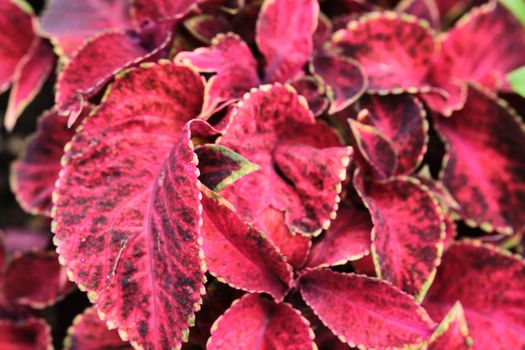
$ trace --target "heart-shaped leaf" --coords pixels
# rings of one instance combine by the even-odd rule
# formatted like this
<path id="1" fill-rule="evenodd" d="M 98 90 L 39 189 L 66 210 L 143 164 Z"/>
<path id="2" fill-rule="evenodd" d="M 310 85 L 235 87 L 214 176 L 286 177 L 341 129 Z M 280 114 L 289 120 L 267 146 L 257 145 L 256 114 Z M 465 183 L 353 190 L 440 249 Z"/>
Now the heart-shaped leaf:
<path id="1" fill-rule="evenodd" d="M 256 28 L 256 39 L 258 47 L 264 57 L 266 63 L 265 82 L 284 82 L 298 75 L 309 59 L 313 51 L 313 35 L 316 29 L 319 13 L 319 5 L 317 0 L 265 0 L 260 11 Z"/>
<path id="2" fill-rule="evenodd" d="M 133 349 L 131 345 L 126 343 L 121 340 L 116 330 L 109 330 L 104 322 L 98 316 L 95 307 L 89 307 L 80 314 L 76 316 L 68 330 L 66 339 L 64 341 L 64 350 L 88 350 L 93 349 L 118 350 L 129 350 Z"/>
<path id="3" fill-rule="evenodd" d="M 374 348 L 380 349 L 393 348 L 401 348 L 420 343 L 431 335 L 434 324 L 423 308 L 417 305 L 411 297 L 386 282 L 360 275 L 339 273 L 328 270 L 315 270 L 302 276 L 299 281 L 301 294 L 306 302 L 326 326 L 344 342 L 353 347 Z"/>
<path id="4" fill-rule="evenodd" d="M 478 226 L 487 231 L 496 231 L 502 233 L 520 232 L 525 226 L 525 214 L 522 209 L 525 205 L 525 151 L 525 127 L 516 112 L 509 108 L 506 102 L 481 89 L 471 86 L 468 92 L 468 98 L 463 109 L 453 114 L 451 118 L 435 118 L 436 124 L 447 145 L 447 161 L 441 175 L 443 183 L 460 205 L 459 214 L 470 226 Z"/>
<path id="5" fill-rule="evenodd" d="M 385 12 L 373 12 L 363 16 L 358 20 L 351 21 L 346 29 L 336 32 L 333 37 L 333 42 L 341 51 L 344 55 L 356 59 L 361 65 L 369 80 L 368 92 L 395 93 L 406 91 L 412 92 L 426 86 L 425 79 L 436 50 L 436 44 L 433 37 L 433 33 L 426 21 L 420 21 L 414 16 L 387 11 Z"/>
<path id="6" fill-rule="evenodd" d="M 470 333 L 476 348 L 500 350 L 507 349 L 517 349 L 525 347 L 525 306 L 523 302 L 525 298 L 525 263 L 521 257 L 516 257 L 505 251 L 489 246 L 484 246 L 476 241 L 467 241 L 453 244 L 445 253 L 434 282 L 423 305 L 434 319 L 442 319 L 457 301 L 461 302 L 464 310 Z"/>
<path id="7" fill-rule="evenodd" d="M 202 187 L 203 222 L 202 235 L 204 256 L 210 272 L 221 280 L 237 288 L 252 292 L 265 292 L 273 296 L 276 300 L 281 301 L 292 285 L 293 280 L 292 269 L 278 250 L 266 236 L 254 227 L 244 222 L 231 205 L 217 194 Z"/>
<path id="8" fill-rule="evenodd" d="M 129 0 L 50 0 L 44 12 L 41 21 L 42 29 L 46 35 L 50 37 L 57 48 L 58 53 L 69 58 L 78 50 L 87 39 L 104 31 L 111 30 L 126 30 L 131 28 Z M 113 53 L 118 54 L 117 49 L 110 49 Z"/>
<path id="9" fill-rule="evenodd" d="M 438 202 L 428 189 L 420 184 L 416 179 L 408 177 L 396 177 L 384 182 L 364 181 L 359 174 L 354 177 L 354 182 L 359 194 L 368 208 L 374 224 L 372 235 L 372 250 L 377 276 L 391 282 L 395 286 L 408 293 L 415 296 L 417 301 L 421 301 L 432 282 L 443 251 L 443 242 L 446 228 L 443 216 Z"/>
<path id="10" fill-rule="evenodd" d="M 190 125 L 184 124 L 199 113 L 203 96 L 203 84 L 201 78 L 190 69 L 163 61 L 159 64 L 145 65 L 120 76 L 110 88 L 102 104 L 94 114 L 87 118 L 66 149 L 63 168 L 54 193 L 54 222 L 55 242 L 62 261 L 79 287 L 88 291 L 88 295 L 111 326 L 118 327 L 121 334 L 137 346 L 152 349 L 178 347 L 187 335 L 187 329 L 194 312 L 199 306 L 203 275 L 198 241 L 200 216 L 200 196 L 197 184 L 196 158 L 190 138 Z"/>
<path id="11" fill-rule="evenodd" d="M 299 350 L 312 350 L 315 346 L 313 342 L 314 335 L 307 320 L 296 310 L 290 305 L 286 303 L 277 304 L 256 294 L 248 294 L 234 302 L 230 308 L 212 325 L 212 333 L 207 345 L 208 350 L 227 350 L 232 349 L 245 350 L 258 348 L 263 349 L 286 350 L 290 349 Z"/>

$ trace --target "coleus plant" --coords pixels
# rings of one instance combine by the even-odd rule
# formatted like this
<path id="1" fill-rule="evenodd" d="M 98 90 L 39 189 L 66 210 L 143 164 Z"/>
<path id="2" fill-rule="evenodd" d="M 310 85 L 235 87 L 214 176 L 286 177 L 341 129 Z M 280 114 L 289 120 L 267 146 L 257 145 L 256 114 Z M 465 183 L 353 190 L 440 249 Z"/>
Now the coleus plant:
<path id="1" fill-rule="evenodd" d="M 2 0 L 0 44 L 5 86 L 13 84 L 5 126 L 12 130 L 23 106 L 34 96 L 58 60 L 54 107 L 40 116 L 36 132 L 11 170 L 11 185 L 22 208 L 33 214 L 51 217 L 58 260 L 67 274 L 95 305 L 76 318 L 63 344 L 69 349 L 124 348 L 151 349 L 193 348 L 226 349 L 332 349 L 354 347 L 370 349 L 517 349 L 525 347 L 525 265 L 522 240 L 525 222 L 525 129 L 518 113 L 500 96 L 512 94 L 507 74 L 525 64 L 525 28 L 498 2 L 442 1 L 263 0 L 52 1 L 39 18 L 21 1 Z M 11 304 L 46 305 L 70 290 L 61 278 L 50 277 L 43 265 L 28 258 L 10 266 L 36 270 L 54 282 L 37 296 L 13 287 L 17 283 L 2 277 L 7 303 L 0 310 L 9 310 Z M 1 314 L 0 331 L 9 349 L 20 345 L 20 318 L 31 331 L 36 323 L 24 312 Z M 63 270 L 56 263 L 54 275 Z"/>

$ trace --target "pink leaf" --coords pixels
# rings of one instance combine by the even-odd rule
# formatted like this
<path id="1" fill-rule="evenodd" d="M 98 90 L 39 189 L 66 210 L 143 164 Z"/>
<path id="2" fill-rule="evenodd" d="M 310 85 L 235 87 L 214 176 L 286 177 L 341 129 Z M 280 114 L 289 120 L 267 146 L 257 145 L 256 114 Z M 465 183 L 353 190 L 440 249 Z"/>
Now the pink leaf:
<path id="1" fill-rule="evenodd" d="M 418 100 L 407 94 L 396 96 L 377 96 L 373 95 L 367 96 L 359 101 L 359 107 L 364 108 L 368 110 L 367 118 L 364 122 L 373 126 L 380 130 L 385 137 L 389 140 L 396 154 L 397 159 L 395 173 L 400 175 L 405 174 L 410 174 L 421 162 L 427 150 L 429 125 L 426 119 L 426 113 L 423 106 Z"/>
<path id="2" fill-rule="evenodd" d="M 198 240 L 199 233 L 200 207 L 196 162 L 187 121 L 198 114 L 202 103 L 203 87 L 201 78 L 191 70 L 162 60 L 159 64 L 148 64 L 122 75 L 113 83 L 96 113 L 86 119 L 80 130 L 66 148 L 65 162 L 55 192 L 55 212 L 53 226 L 57 248 L 62 261 L 79 287 L 88 291 L 88 295 L 109 322 L 135 345 L 151 349 L 178 347 L 184 339 L 192 315 L 199 306 L 203 275 Z"/>
<path id="3" fill-rule="evenodd" d="M 75 54 L 69 63 L 59 75 L 57 83 L 56 104 L 60 113 L 77 116 L 83 108 L 85 101 L 96 94 L 121 70 L 144 58 L 147 54 L 146 50 L 140 46 L 136 39 L 130 37 L 123 32 L 104 32 L 89 41 L 79 50 Z"/>
<path id="4" fill-rule="evenodd" d="M 4 292 L 7 300 L 12 304 L 27 305 L 33 308 L 41 309 L 53 304 L 64 297 L 72 288 L 73 284 L 67 280 L 65 269 L 59 263 L 56 253 L 38 252 L 34 253 L 29 253 L 16 257 L 9 265 L 6 272 L 5 279 Z"/>
<path id="5" fill-rule="evenodd" d="M 32 252 L 43 252 L 49 245 L 51 236 L 50 233 L 20 228 L 6 228 L 3 237 L 3 244 L 5 248 L 5 252 L 9 255 Z"/>
<path id="6" fill-rule="evenodd" d="M 14 77 L 17 67 L 20 62 L 29 51 L 35 37 L 33 29 L 33 13 L 28 4 L 22 6 L 21 3 L 9 0 L 4 0 L 0 2 L 0 94 L 8 89 Z"/>
<path id="7" fill-rule="evenodd" d="M 309 322 L 296 310 L 287 303 L 277 304 L 256 294 L 248 294 L 235 301 L 232 305 L 214 324 L 212 328 L 212 333 L 207 345 L 208 350 L 225 350 L 236 349 L 241 350 L 256 349 L 289 350 L 310 350 L 314 348 L 313 339 L 314 335 L 310 328 Z"/>
<path id="8" fill-rule="evenodd" d="M 254 227 L 244 222 L 231 205 L 217 194 L 202 187 L 203 196 L 202 200 L 203 208 L 203 226 L 202 230 L 203 248 L 206 262 L 210 272 L 221 280 L 237 288 L 252 292 L 265 292 L 273 296 L 276 300 L 281 301 L 292 285 L 293 281 L 292 269 L 278 250 L 266 236 Z"/>
<path id="9" fill-rule="evenodd" d="M 329 225 L 331 214 L 338 201 L 338 195 L 350 161 L 350 148 L 340 147 L 341 143 L 334 131 L 321 122 L 317 122 L 307 107 L 303 97 L 296 95 L 291 88 L 278 85 L 270 86 L 266 85 L 246 96 L 233 110 L 231 123 L 218 143 L 230 148 L 252 162 L 260 166 L 261 170 L 239 180 L 233 185 L 225 188 L 223 194 L 249 222 L 255 222 L 266 208 L 270 207 L 286 212 L 286 222 L 292 233 L 302 233 L 308 235 L 315 235 Z M 282 176 L 275 169 L 276 164 Z"/>
<path id="10" fill-rule="evenodd" d="M 374 226 L 372 233 L 372 253 L 377 274 L 379 278 L 389 281 L 395 286 L 412 295 L 419 301 L 423 298 L 432 281 L 443 251 L 443 241 L 445 237 L 445 223 L 438 202 L 428 189 L 420 184 L 416 179 L 408 177 L 397 177 L 385 182 L 365 182 L 359 175 L 354 177 L 355 185 L 360 195 L 370 212 Z"/>
<path id="11" fill-rule="evenodd" d="M 430 350 L 443 350 L 447 349 L 460 350 L 466 350 L 470 348 L 472 344 L 472 340 L 468 335 L 468 328 L 463 309 L 460 302 L 456 302 L 449 312 L 447 313 L 430 338 L 428 348 Z"/>
<path id="12" fill-rule="evenodd" d="M 213 38 L 217 35 L 221 33 L 226 33 L 231 32 L 231 26 L 226 18 L 218 15 L 202 14 L 190 18 L 184 21 L 184 27 L 196 38 L 206 44 L 210 44 Z"/>
<path id="13" fill-rule="evenodd" d="M 349 206 L 344 206 L 339 209 L 337 217 L 324 236 L 312 246 L 308 261 L 307 266 L 311 268 L 340 265 L 344 264 L 349 261 L 357 260 L 370 252 L 372 223 L 370 216 L 367 212 L 358 210 Z"/>
<path id="14" fill-rule="evenodd" d="M 69 58 L 78 50 L 87 39 L 104 31 L 111 30 L 126 30 L 131 28 L 129 9 L 130 0 L 51 0 L 45 11 L 41 20 L 43 31 L 48 35 L 56 46 L 60 54 Z M 116 49 L 110 49 L 114 53 L 118 53 Z"/>
<path id="15" fill-rule="evenodd" d="M 284 82 L 295 77 L 307 63 L 313 51 L 313 35 L 316 29 L 319 13 L 319 3 L 315 0 L 265 0 L 261 9 L 257 23 L 256 39 L 258 47 L 265 59 L 266 65 L 265 82 Z"/>
<path id="16" fill-rule="evenodd" d="M 0 319 L 0 348 L 3 350 L 46 350 L 52 348 L 52 341 L 50 328 L 47 323 L 43 320 L 35 318 L 31 318 L 21 321 L 15 321 Z"/>
<path id="17" fill-rule="evenodd" d="M 7 111 L 4 120 L 4 125 L 9 132 L 14 128 L 17 120 L 27 106 L 34 98 L 39 91 L 53 69 L 56 62 L 56 58 L 48 42 L 40 39 L 36 39 L 31 48 L 24 58 L 20 61 L 16 69 L 13 79 L 13 86 L 10 94 Z"/>
<path id="18" fill-rule="evenodd" d="M 436 124 L 448 146 L 448 158 L 442 174 L 443 183 L 460 205 L 459 214 L 470 226 L 480 226 L 483 230 L 504 233 L 520 232 L 525 226 L 525 214 L 522 209 L 525 205 L 525 153 L 521 150 L 525 149 L 525 128 L 514 110 L 510 109 L 504 101 L 481 89 L 471 86 L 465 106 L 461 111 L 455 112 L 451 118 L 435 118 Z"/>
<path id="19" fill-rule="evenodd" d="M 358 20 L 349 23 L 348 28 L 335 33 L 333 39 L 334 43 L 345 55 L 355 59 L 359 62 L 369 80 L 368 92 L 392 92 L 413 91 L 425 86 L 425 79 L 436 49 L 432 31 L 428 27 L 428 23 L 418 21 L 416 17 L 408 15 L 400 15 L 388 12 L 373 12 L 362 17 Z"/>
<path id="20" fill-rule="evenodd" d="M 143 23 L 150 20 L 157 21 L 168 19 L 172 19 L 181 17 L 185 14 L 201 0 L 133 0 L 131 3 L 133 17 L 137 24 Z"/>
<path id="21" fill-rule="evenodd" d="M 525 298 L 525 263 L 522 258 L 512 256 L 508 251 L 499 250 L 491 246 L 484 246 L 475 241 L 465 241 L 452 245 L 444 254 L 442 263 L 439 268 L 434 282 L 428 293 L 424 306 L 434 319 L 442 319 L 456 302 L 460 301 L 463 307 L 471 336 L 477 349 L 491 349 L 498 350 L 523 348 L 525 344 L 525 306 L 523 302 Z"/>
<path id="22" fill-rule="evenodd" d="M 331 105 L 328 114 L 334 114 L 344 109 L 356 101 L 366 90 L 368 84 L 367 79 L 363 72 L 361 67 L 357 61 L 346 57 L 333 54 L 317 54 L 313 60 L 313 66 L 314 70 L 324 81 L 328 87 L 328 95 L 331 101 Z"/>
<path id="23" fill-rule="evenodd" d="M 97 350 L 101 349 L 108 350 L 129 350 L 133 349 L 131 345 L 127 344 L 121 340 L 116 330 L 109 330 L 104 321 L 100 320 L 94 307 L 89 307 L 80 314 L 76 316 L 68 330 L 68 334 L 64 342 L 64 349 L 69 350 Z"/>
<path id="24" fill-rule="evenodd" d="M 16 195 L 17 200 L 20 205 L 25 211 L 36 214 L 50 215 L 51 205 L 51 197 L 61 166 L 60 161 L 64 153 L 64 147 L 71 139 L 74 133 L 74 129 L 67 127 L 67 118 L 59 116 L 57 112 L 53 110 L 49 110 L 39 117 L 37 124 L 37 130 L 26 146 L 24 154 L 17 161 L 12 164 L 11 173 L 11 189 Z"/>
<path id="25" fill-rule="evenodd" d="M 343 341 L 352 346 L 383 349 L 390 348 L 401 348 L 411 345 L 420 343 L 431 335 L 434 324 L 423 308 L 417 305 L 411 297 L 386 282 L 360 275 L 339 273 L 328 270 L 315 270 L 302 276 L 299 283 L 301 294 L 306 302 L 326 326 Z"/>

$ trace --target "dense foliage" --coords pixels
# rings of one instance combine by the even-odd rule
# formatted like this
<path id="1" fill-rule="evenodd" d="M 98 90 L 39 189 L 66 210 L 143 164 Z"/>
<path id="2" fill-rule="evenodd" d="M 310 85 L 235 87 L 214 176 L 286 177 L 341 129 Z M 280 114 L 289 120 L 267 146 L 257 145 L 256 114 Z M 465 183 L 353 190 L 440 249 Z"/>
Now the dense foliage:
<path id="1" fill-rule="evenodd" d="M 38 99 L 54 87 L 53 108 L 38 111 L 36 130 L 10 168 L 10 186 L 20 206 L 29 214 L 22 225 L 6 228 L 0 236 L 0 349 L 45 349 L 61 343 L 67 349 L 316 349 L 525 349 L 525 152 L 524 99 L 513 90 L 525 60 L 525 29 L 515 16 L 497 1 L 227 0 L 50 0 L 43 11 L 22 0 L 0 0 L 0 89 L 10 90 L 4 119 L 6 147 L 17 134 L 17 128 L 39 108 Z M 67 302 L 78 313 L 63 339 L 60 304 Z M 88 295 L 90 307 L 76 288 Z"/>

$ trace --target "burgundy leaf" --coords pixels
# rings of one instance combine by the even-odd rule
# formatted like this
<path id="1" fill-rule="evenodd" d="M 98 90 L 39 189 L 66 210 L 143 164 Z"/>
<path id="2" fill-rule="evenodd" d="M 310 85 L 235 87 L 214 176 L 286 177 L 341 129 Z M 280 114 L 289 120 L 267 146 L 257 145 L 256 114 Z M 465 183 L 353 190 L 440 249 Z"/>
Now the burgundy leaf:
<path id="1" fill-rule="evenodd" d="M 350 161 L 350 148 L 340 147 L 341 143 L 334 131 L 321 122 L 316 122 L 303 97 L 296 95 L 291 87 L 276 84 L 272 86 L 266 85 L 246 96 L 243 101 L 239 102 L 232 112 L 233 120 L 218 142 L 240 154 L 247 159 L 260 166 L 261 170 L 239 180 L 234 184 L 224 189 L 223 194 L 249 222 L 255 222 L 266 208 L 270 207 L 286 212 L 286 223 L 294 234 L 298 232 L 308 235 L 315 235 L 328 226 L 333 212 L 338 200 L 338 195 Z M 276 170 L 275 164 L 283 177 Z"/>
<path id="2" fill-rule="evenodd" d="M 12 164 L 11 173 L 11 189 L 16 195 L 17 201 L 24 210 L 30 213 L 49 216 L 51 208 L 51 197 L 61 166 L 60 161 L 64 153 L 64 147 L 70 140 L 74 133 L 74 129 L 67 127 L 67 118 L 61 117 L 55 110 L 49 110 L 40 117 L 37 123 L 37 130 L 33 137 L 29 140 L 23 155 L 17 161 Z"/>
<path id="3" fill-rule="evenodd" d="M 443 350 L 447 349 L 460 350 L 466 350 L 470 348 L 472 344 L 472 340 L 468 335 L 468 328 L 463 309 L 460 303 L 456 302 L 452 308 L 438 326 L 432 335 L 429 340 L 428 349 L 431 350 Z"/>
<path id="4" fill-rule="evenodd" d="M 160 21 L 166 19 L 178 18 L 187 13 L 194 5 L 203 0 L 133 0 L 131 3 L 133 17 L 138 24 L 146 22 L 151 20 L 156 21 Z"/>
<path id="5" fill-rule="evenodd" d="M 4 292 L 7 300 L 13 304 L 28 305 L 34 308 L 41 309 L 53 304 L 65 296 L 72 288 L 73 284 L 68 281 L 65 270 L 59 263 L 56 253 L 37 252 L 35 253 L 29 253 L 16 257 L 7 268 L 5 277 Z"/>
<path id="6" fill-rule="evenodd" d="M 75 53 L 70 62 L 60 74 L 57 82 L 56 103 L 60 114 L 72 114 L 74 119 L 82 109 L 86 100 L 98 93 L 113 76 L 123 69 L 146 57 L 147 51 L 139 45 L 137 41 L 123 32 L 105 32 L 88 41 L 84 46 Z"/>
<path id="7" fill-rule="evenodd" d="M 63 167 L 54 195 L 55 210 L 53 228 L 57 249 L 71 276 L 97 306 L 108 322 L 135 345 L 150 349 L 178 347 L 187 335 L 187 329 L 194 312 L 199 306 L 203 275 L 198 240 L 199 233 L 200 207 L 196 162 L 187 121 L 198 114 L 202 103 L 203 87 L 201 78 L 192 70 L 162 60 L 160 64 L 149 64 L 120 75 L 110 89 L 96 113 L 85 119 L 81 129 L 68 144 Z"/>
<path id="8" fill-rule="evenodd" d="M 286 303 L 277 304 L 256 294 L 248 294 L 234 302 L 230 308 L 212 325 L 212 333 L 207 345 L 208 350 L 228 350 L 232 349 L 245 350 L 252 349 L 271 350 L 312 350 L 315 346 L 313 342 L 314 335 L 309 323 L 301 314 L 290 305 Z"/>
<path id="9" fill-rule="evenodd" d="M 478 226 L 487 231 L 496 231 L 502 233 L 520 232 L 525 226 L 525 214 L 522 209 L 525 205 L 525 152 L 525 128 L 516 113 L 508 107 L 507 103 L 487 92 L 472 86 L 468 92 L 468 98 L 462 111 L 455 112 L 451 118 L 435 118 L 436 123 L 448 146 L 448 159 L 442 174 L 443 183 L 460 205 L 459 214 L 470 226 Z"/>
<path id="10" fill-rule="evenodd" d="M 35 318 L 29 318 L 29 319 L 18 321 L 13 321 L 4 319 L 0 319 L 0 348 L 3 350 L 47 350 L 52 348 L 52 341 L 50 328 L 47 323 L 43 320 Z"/>
<path id="11" fill-rule="evenodd" d="M 373 95 L 367 96 L 359 101 L 359 107 L 367 109 L 369 113 L 367 114 L 365 123 L 372 125 L 381 131 L 384 136 L 389 140 L 396 154 L 396 164 L 395 173 L 400 175 L 409 174 L 418 166 L 426 152 L 428 141 L 428 131 L 429 127 L 426 118 L 426 113 L 423 106 L 418 100 L 407 94 L 396 96 L 379 96 Z"/>
<path id="12" fill-rule="evenodd" d="M 196 38 L 206 44 L 210 44 L 212 40 L 217 34 L 231 32 L 231 25 L 225 17 L 207 14 L 202 14 L 190 18 L 184 21 L 184 27 Z"/>
<path id="13" fill-rule="evenodd" d="M 348 119 L 349 124 L 352 131 L 355 147 L 359 156 L 355 158 L 360 168 L 368 170 L 369 168 L 373 177 L 380 179 L 386 179 L 394 175 L 397 163 L 396 153 L 392 144 L 380 130 L 373 126 L 367 125 L 352 119 Z M 360 118 L 368 118 L 369 111 L 363 110 L 360 114 Z"/>
<path id="14" fill-rule="evenodd" d="M 254 227 L 244 222 L 231 205 L 219 195 L 202 187 L 203 222 L 202 235 L 204 255 L 209 271 L 218 278 L 234 287 L 251 292 L 265 292 L 273 296 L 276 300 L 281 301 L 292 285 L 293 281 L 292 269 L 278 250 L 266 236 Z"/>
<path id="15" fill-rule="evenodd" d="M 321 12 L 319 12 L 319 16 L 317 26 L 315 31 L 313 35 L 313 40 L 314 48 L 322 47 L 326 41 L 329 41 L 332 35 L 333 30 L 333 26 L 330 18 Z"/>
<path id="16" fill-rule="evenodd" d="M 371 239 L 371 232 L 373 225 L 369 214 L 365 211 L 358 210 L 349 206 L 344 206 L 339 209 L 337 217 L 326 233 L 320 240 L 313 244 L 308 261 L 307 266 L 311 268 L 340 265 L 344 264 L 349 261 L 357 260 L 370 253 Z"/>
<path id="17" fill-rule="evenodd" d="M 445 115 L 450 115 L 453 111 L 461 109 L 465 102 L 466 96 L 461 85 L 469 81 L 474 81 L 493 91 L 497 90 L 510 91 L 510 86 L 506 79 L 506 75 L 513 70 L 525 64 L 525 56 L 520 53 L 525 51 L 525 31 L 520 23 L 501 5 L 496 1 L 491 1 L 487 4 L 476 8 L 464 16 L 446 35 L 441 38 L 441 48 L 440 55 L 432 69 L 429 78 L 432 84 L 439 87 L 445 91 L 448 97 L 445 104 L 429 100 L 423 96 L 431 108 Z"/>
<path id="18" fill-rule="evenodd" d="M 434 319 L 442 319 L 456 302 L 460 301 L 463 307 L 471 336 L 477 349 L 491 349 L 498 350 L 523 348 L 525 344 L 525 281 L 525 263 L 522 258 L 513 256 L 507 251 L 497 249 L 492 246 L 484 246 L 475 241 L 464 241 L 451 246 L 445 253 L 434 282 L 423 305 Z"/>
<path id="19" fill-rule="evenodd" d="M 347 29 L 336 32 L 333 38 L 334 43 L 345 55 L 355 59 L 360 63 L 369 80 L 368 92 L 397 93 L 405 91 L 416 91 L 426 86 L 425 79 L 436 49 L 432 31 L 429 27 L 427 22 L 418 21 L 416 17 L 405 14 L 399 14 L 388 12 L 373 12 L 349 23 Z"/>
<path id="20" fill-rule="evenodd" d="M 294 79 L 290 81 L 290 85 L 292 85 L 299 95 L 301 95 L 305 98 L 308 103 L 309 108 L 316 117 L 321 115 L 326 110 L 330 103 L 327 96 L 326 85 L 319 76 L 315 75 L 311 76 L 303 76 Z"/>
<path id="21" fill-rule="evenodd" d="M 374 226 L 372 233 L 372 253 L 377 274 L 379 278 L 389 281 L 395 286 L 408 293 L 415 296 L 417 301 L 421 300 L 431 284 L 442 254 L 446 228 L 442 212 L 436 199 L 426 187 L 421 185 L 416 179 L 408 177 L 397 177 L 385 182 L 365 182 L 359 175 L 354 177 L 355 185 L 360 195 L 370 212 Z"/>
<path id="22" fill-rule="evenodd" d="M 195 152 L 199 159 L 199 166 L 200 173 L 199 180 L 205 185 L 214 191 L 220 191 L 225 187 L 233 183 L 240 178 L 259 169 L 258 166 L 248 161 L 238 154 L 223 146 L 211 144 L 196 147 Z"/>
<path id="23" fill-rule="evenodd" d="M 56 62 L 56 58 L 50 44 L 46 41 L 37 38 L 29 51 L 19 63 L 16 69 L 13 79 L 13 84 L 4 121 L 5 128 L 10 132 L 16 124 L 17 120 L 27 106 L 34 98 L 39 91 L 53 69 Z"/>
<path id="24" fill-rule="evenodd" d="M 299 282 L 301 294 L 306 302 L 326 326 L 344 342 L 352 346 L 358 346 L 364 348 L 401 348 L 420 343 L 431 335 L 434 324 L 423 308 L 417 305 L 411 297 L 386 282 L 360 275 L 339 273 L 328 270 L 315 270 L 302 276 Z"/>
<path id="25" fill-rule="evenodd" d="M 26 4 L 20 1 L 2 0 L 0 3 L 0 94 L 8 89 L 14 77 L 17 67 L 24 56 L 29 52 L 35 36 L 33 29 L 33 14 L 31 8 Z"/>
<path id="26" fill-rule="evenodd" d="M 269 207 L 262 212 L 256 225 L 261 229 L 286 258 L 286 259 L 294 269 L 300 269 L 304 264 L 308 256 L 311 245 L 311 239 L 302 235 L 292 234 L 286 224 L 284 212 Z"/>
<path id="27" fill-rule="evenodd" d="M 259 79 L 257 73 L 257 64 L 247 44 L 235 34 L 228 33 L 227 35 L 220 34 L 212 40 L 212 47 L 203 47 L 190 52 L 181 52 L 177 55 L 176 60 L 194 68 L 199 72 L 208 73 L 213 72 L 218 73 L 208 81 L 206 88 L 205 102 L 203 108 L 203 112 L 212 113 L 221 102 L 228 101 L 240 97 L 254 86 L 259 85 Z"/>
<path id="28" fill-rule="evenodd" d="M 101 349 L 108 350 L 129 350 L 133 349 L 131 345 L 127 344 L 121 340 L 116 330 L 109 330 L 104 321 L 100 320 L 94 307 L 89 307 L 80 314 L 75 317 L 72 324 L 68 330 L 68 334 L 64 342 L 64 349 L 69 350 L 97 350 Z"/>
<path id="29" fill-rule="evenodd" d="M 51 39 L 56 46 L 57 44 L 58 53 L 69 58 L 77 51 L 88 38 L 107 30 L 125 30 L 131 28 L 129 9 L 129 4 L 130 0 L 53 0 L 49 2 L 41 20 L 42 29 Z M 109 50 L 116 54 L 119 49 L 113 48 Z"/>
<path id="30" fill-rule="evenodd" d="M 436 0 L 401 0 L 396 7 L 396 11 L 405 13 L 413 15 L 421 19 L 428 21 L 433 28 L 439 31 L 441 28 L 441 21 L 439 9 L 436 3 Z"/>
<path id="31" fill-rule="evenodd" d="M 49 245 L 51 236 L 50 233 L 20 228 L 8 228 L 4 230 L 3 240 L 3 244 L 5 248 L 5 252 L 9 255 L 32 252 L 40 252 L 45 250 Z"/>
<path id="32" fill-rule="evenodd" d="M 333 114 L 338 112 L 344 109 L 353 103 L 366 91 L 368 82 L 366 77 L 363 72 L 359 63 L 354 60 L 344 56 L 324 54 L 319 54 L 314 57 L 313 62 L 313 69 L 324 81 L 327 85 L 328 89 L 328 93 L 331 103 L 328 113 Z"/>
<path id="33" fill-rule="evenodd" d="M 319 3 L 315 0 L 265 0 L 260 11 L 256 29 L 256 39 L 258 47 L 264 57 L 266 63 L 265 82 L 284 82 L 297 76 L 308 61 L 313 51 L 313 35 L 316 29 L 319 13 Z"/>

